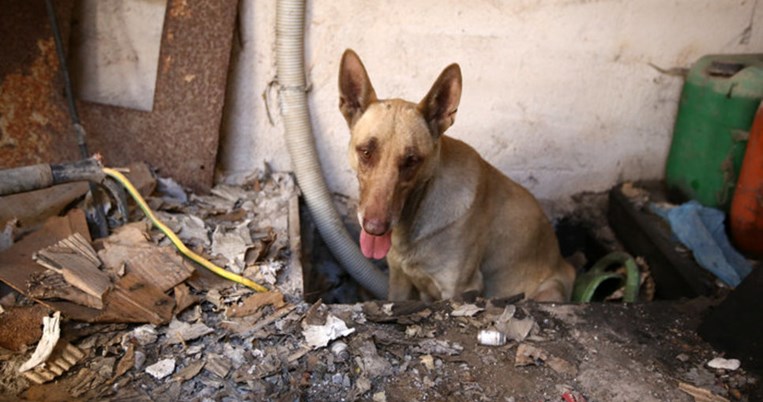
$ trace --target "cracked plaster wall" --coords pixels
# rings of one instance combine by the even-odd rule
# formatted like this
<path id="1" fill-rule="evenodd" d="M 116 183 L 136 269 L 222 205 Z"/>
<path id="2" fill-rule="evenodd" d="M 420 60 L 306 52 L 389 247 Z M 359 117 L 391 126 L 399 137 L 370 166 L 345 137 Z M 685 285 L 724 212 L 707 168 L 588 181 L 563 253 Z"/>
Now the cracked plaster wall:
<path id="1" fill-rule="evenodd" d="M 324 171 L 331 190 L 353 196 L 357 195 L 356 183 L 345 159 L 349 132 L 337 108 L 337 68 L 343 49 L 354 48 L 364 61 L 379 97 L 398 97 L 419 101 L 442 69 L 451 62 L 460 62 L 464 77 L 464 88 L 457 121 L 447 134 L 470 142 L 488 161 L 525 186 L 554 210 L 579 191 L 603 191 L 619 181 L 662 177 L 683 79 L 654 69 L 689 68 L 698 57 L 712 53 L 738 53 L 763 52 L 763 5 L 756 0 L 554 0 L 492 1 L 423 0 L 411 1 L 337 0 L 328 2 L 308 1 L 306 35 L 306 56 L 313 126 Z M 223 175 L 232 179 L 244 177 L 267 162 L 276 170 L 290 170 L 277 103 L 275 55 L 275 1 L 241 1 L 240 42 L 233 61 L 223 132 L 220 165 Z"/>

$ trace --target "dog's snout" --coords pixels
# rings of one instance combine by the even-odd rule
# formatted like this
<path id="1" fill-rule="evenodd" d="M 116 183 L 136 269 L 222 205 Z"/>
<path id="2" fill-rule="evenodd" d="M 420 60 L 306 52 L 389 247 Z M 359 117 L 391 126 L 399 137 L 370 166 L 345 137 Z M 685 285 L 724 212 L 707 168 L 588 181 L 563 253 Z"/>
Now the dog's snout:
<path id="1" fill-rule="evenodd" d="M 373 219 L 363 219 L 363 229 L 368 233 L 375 236 L 379 236 L 383 235 L 388 232 L 390 224 L 386 221 L 379 219 L 371 218 Z"/>

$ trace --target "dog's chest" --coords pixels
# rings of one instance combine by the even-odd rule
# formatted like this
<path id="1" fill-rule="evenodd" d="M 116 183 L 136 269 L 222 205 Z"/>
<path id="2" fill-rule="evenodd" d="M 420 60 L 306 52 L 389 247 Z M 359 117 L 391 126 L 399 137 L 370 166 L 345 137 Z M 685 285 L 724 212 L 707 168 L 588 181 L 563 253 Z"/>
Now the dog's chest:
<path id="1" fill-rule="evenodd" d="M 456 291 L 456 284 L 461 281 L 462 272 L 454 267 L 452 259 L 446 253 L 434 251 L 426 252 L 427 245 L 423 245 L 414 252 L 401 253 L 393 248 L 392 252 L 399 261 L 397 265 L 400 269 L 422 295 L 422 299 L 435 300 L 452 297 Z"/>

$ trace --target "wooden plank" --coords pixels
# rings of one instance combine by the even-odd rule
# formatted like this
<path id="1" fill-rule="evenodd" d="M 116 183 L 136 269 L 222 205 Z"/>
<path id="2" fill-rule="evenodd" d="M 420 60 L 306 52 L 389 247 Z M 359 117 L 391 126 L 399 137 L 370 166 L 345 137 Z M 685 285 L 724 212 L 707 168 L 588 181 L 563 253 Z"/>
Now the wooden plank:
<path id="1" fill-rule="evenodd" d="M 660 298 L 667 299 L 691 298 L 703 295 L 709 295 L 714 289 L 714 279 L 710 273 L 700 267 L 693 259 L 690 253 L 682 253 L 678 251 L 682 246 L 674 239 L 668 226 L 661 218 L 637 208 L 622 192 L 619 186 L 610 191 L 608 217 L 611 227 L 629 252 L 635 256 L 643 256 L 648 264 L 656 284 L 656 293 Z"/>
<path id="2" fill-rule="evenodd" d="M 33 227 L 42 223 L 47 219 L 58 214 L 74 200 L 82 196 L 87 192 L 89 187 L 87 182 L 76 182 L 63 184 L 44 189 L 0 197 L 0 223 L 16 218 L 19 222 L 21 229 Z"/>
<path id="3" fill-rule="evenodd" d="M 187 279 L 192 275 L 194 268 L 184 261 L 182 257 L 178 255 L 174 248 L 153 246 L 145 249 L 136 249 L 141 251 L 125 261 L 127 273 L 132 273 L 146 280 L 163 292 L 166 292 Z"/>
<path id="4" fill-rule="evenodd" d="M 226 311 L 226 316 L 230 318 L 244 317 L 252 315 L 265 306 L 272 305 L 274 309 L 278 309 L 286 304 L 282 293 L 277 290 L 263 293 L 256 293 L 243 300 L 240 305 L 231 306 Z"/>
<path id="5" fill-rule="evenodd" d="M 80 233 L 90 242 L 90 238 L 84 212 L 78 209 L 73 209 L 66 216 L 49 218 L 41 229 L 28 235 L 8 249 L 0 253 L 0 279 L 20 293 L 27 294 L 27 285 L 34 276 L 46 273 L 47 269 L 33 261 L 32 256 L 38 249 L 52 245 L 73 233 Z M 81 321 L 96 322 L 101 312 L 98 310 L 67 301 L 54 301 L 35 298 L 40 303 L 54 310 L 61 311 L 63 315 L 69 318 Z"/>
<path id="6" fill-rule="evenodd" d="M 303 300 L 305 290 L 303 274 L 302 259 L 302 247 L 300 217 L 299 202 L 299 197 L 295 194 L 290 198 L 288 207 L 288 231 L 290 251 L 288 270 L 281 278 L 281 288 L 288 294 L 296 296 Z"/>
<path id="7" fill-rule="evenodd" d="M 66 282 L 101 301 L 106 292 L 111 288 L 112 284 L 111 278 L 105 273 L 99 269 L 100 263 L 94 250 L 88 241 L 81 234 L 75 233 L 68 237 L 35 253 L 33 257 L 39 264 L 62 274 Z"/>
<path id="8" fill-rule="evenodd" d="M 198 302 L 199 298 L 191 294 L 189 288 L 186 284 L 182 283 L 175 286 L 174 290 L 175 306 L 175 310 L 174 314 L 176 315 L 180 313 L 192 305 Z"/>
<path id="9" fill-rule="evenodd" d="M 32 274 L 39 274 L 47 270 L 33 261 L 32 256 L 38 250 L 52 245 L 75 232 L 83 234 L 85 238 L 89 238 L 84 212 L 76 208 L 64 217 L 56 217 L 49 219 L 41 229 L 28 235 L 8 249 L 0 253 L 0 279 L 22 294 L 26 291 L 27 281 Z"/>
<path id="10" fill-rule="evenodd" d="M 36 275 L 32 275 L 28 281 L 26 295 L 35 299 L 61 299 L 70 301 L 85 306 L 97 309 L 103 309 L 103 302 L 102 298 L 95 297 L 71 285 L 65 280 L 63 275 L 51 270 Z"/>
<path id="11" fill-rule="evenodd" d="M 167 322 L 171 319 L 175 302 L 150 282 L 134 274 L 128 273 L 116 283 L 113 289 L 104 296 L 104 310 L 98 310 L 67 301 L 38 299 L 34 299 L 54 310 L 61 311 L 64 316 L 70 319 L 88 322 L 149 322 L 157 325 Z M 42 229 L 32 233 L 8 249 L 0 253 L 0 279 L 19 292 L 25 294 L 32 276 L 49 271 L 33 261 L 32 256 L 37 250 L 54 244 L 76 232 L 81 234 L 90 241 L 84 214 L 81 210 L 74 210 L 66 216 L 51 218 Z"/>
<path id="12" fill-rule="evenodd" d="M 175 301 L 155 286 L 152 282 L 132 273 L 128 273 L 117 282 L 113 290 L 107 294 L 104 300 L 106 307 L 99 319 L 105 322 L 147 322 L 157 325 L 169 322 L 172 317 Z"/>

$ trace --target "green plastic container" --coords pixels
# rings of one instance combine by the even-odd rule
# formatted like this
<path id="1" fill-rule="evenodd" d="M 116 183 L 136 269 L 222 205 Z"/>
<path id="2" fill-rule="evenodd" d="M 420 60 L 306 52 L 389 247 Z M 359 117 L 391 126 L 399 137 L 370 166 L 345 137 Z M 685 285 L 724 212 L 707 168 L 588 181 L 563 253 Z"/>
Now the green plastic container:
<path id="1" fill-rule="evenodd" d="M 734 187 L 744 156 L 748 133 L 763 95 L 763 54 L 746 55 L 711 55 L 700 58 L 691 69 L 684 84 L 666 168 L 666 182 L 672 194 L 678 193 L 680 198 L 697 200 L 704 205 L 727 210 L 731 201 Z"/>

